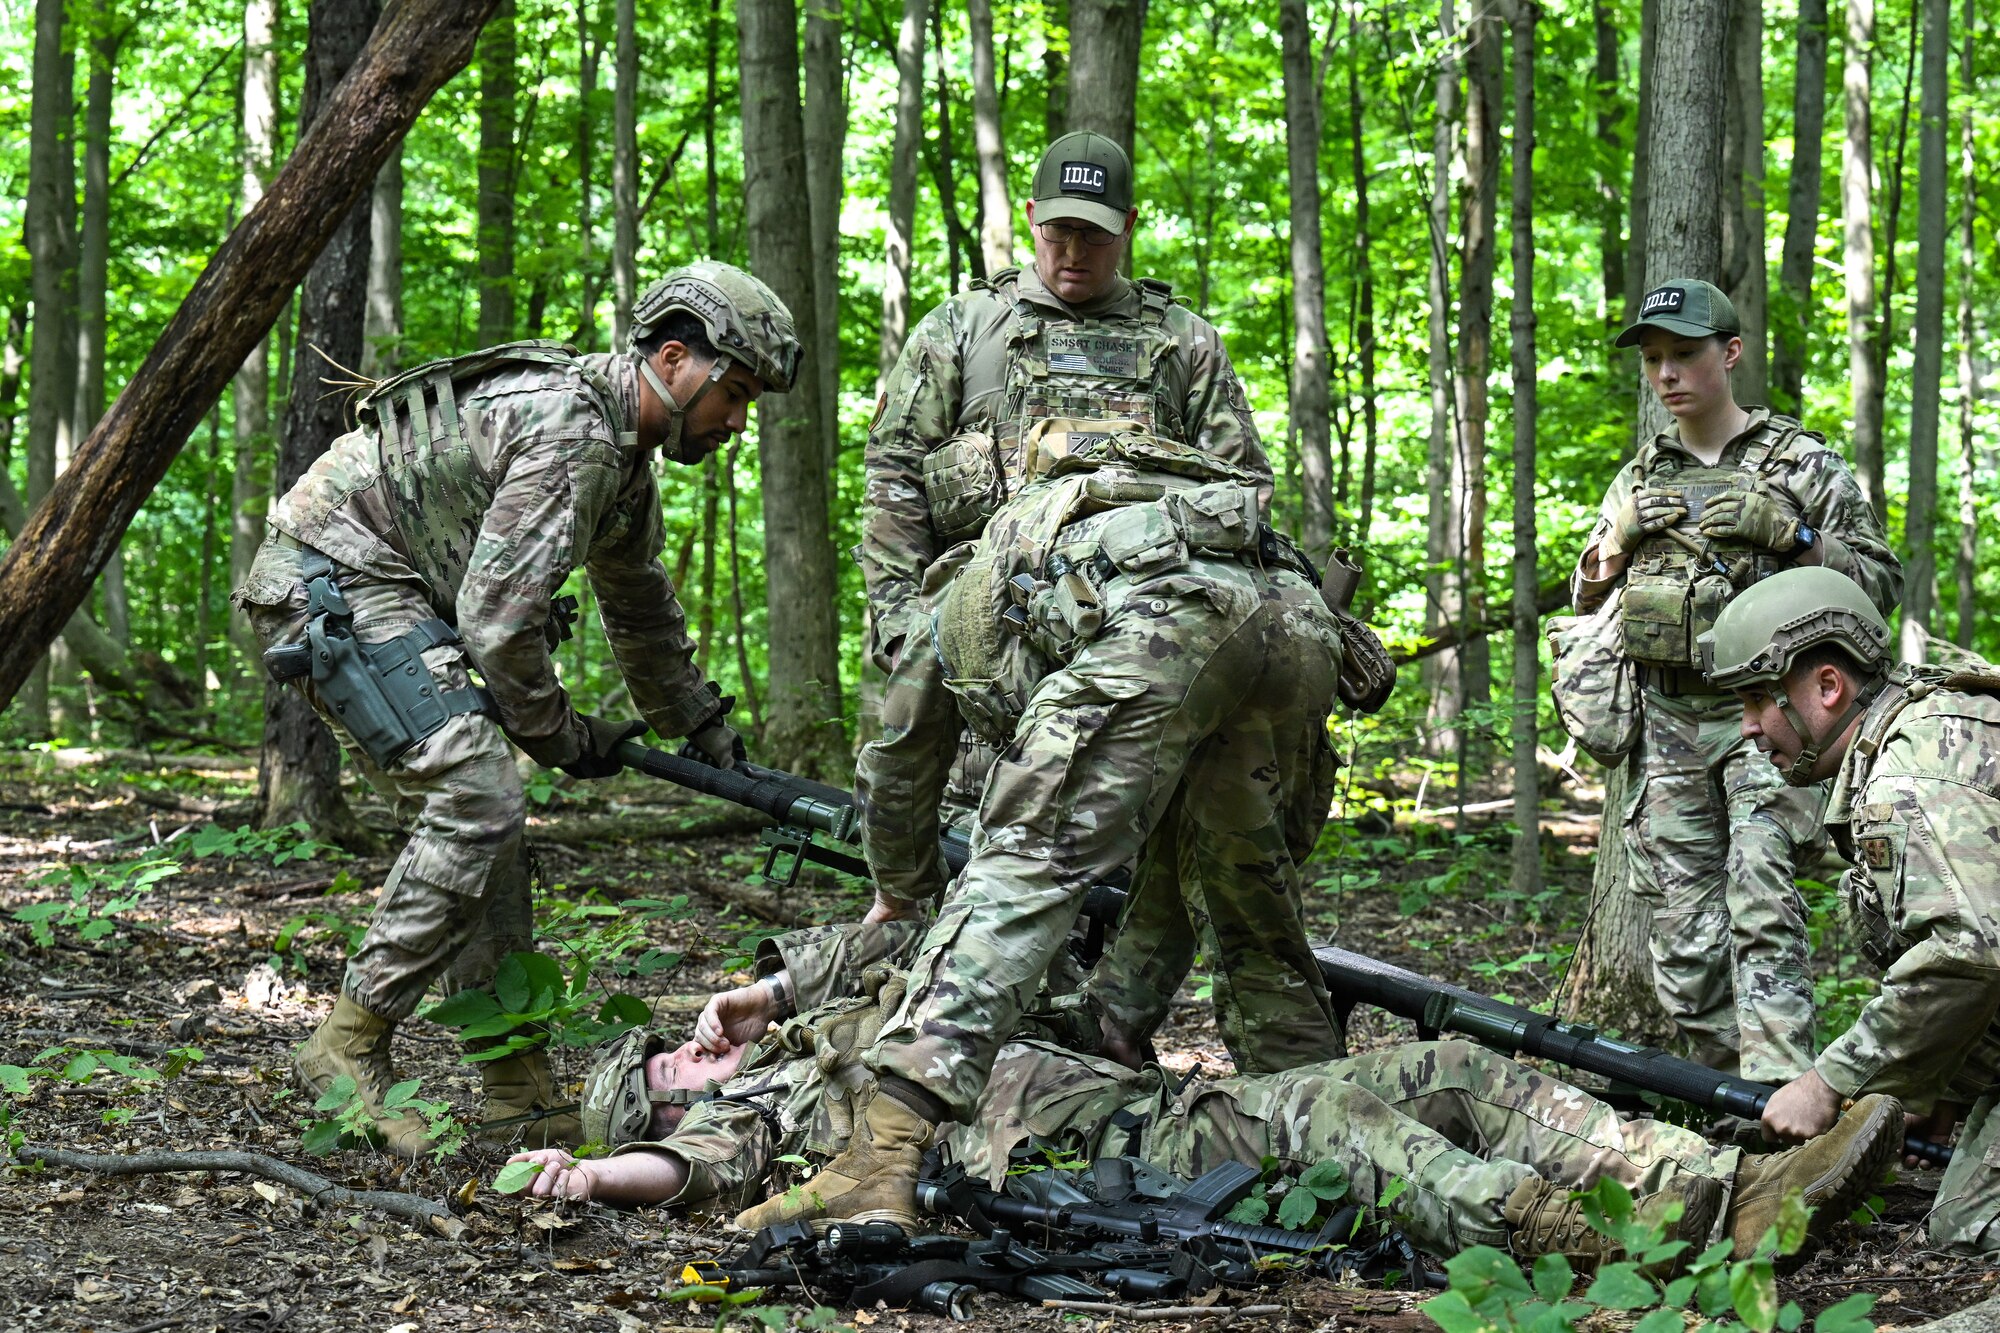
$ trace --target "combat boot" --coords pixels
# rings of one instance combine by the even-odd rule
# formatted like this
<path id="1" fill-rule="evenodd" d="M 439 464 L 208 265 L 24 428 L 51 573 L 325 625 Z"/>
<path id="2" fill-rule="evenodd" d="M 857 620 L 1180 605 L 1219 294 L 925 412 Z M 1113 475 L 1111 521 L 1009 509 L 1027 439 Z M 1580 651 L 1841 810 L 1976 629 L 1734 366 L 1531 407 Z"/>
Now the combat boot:
<path id="1" fill-rule="evenodd" d="M 1510 1248 L 1517 1257 L 1529 1259 L 1556 1252 L 1566 1256 L 1576 1271 L 1587 1272 L 1623 1252 L 1618 1242 L 1590 1227 L 1580 1205 L 1567 1186 L 1531 1176 L 1514 1189 L 1503 1204 L 1503 1217 L 1510 1229 Z M 1648 1275 L 1668 1279 L 1705 1245 L 1722 1206 L 1722 1185 L 1714 1179 L 1684 1173 L 1673 1176 L 1662 1189 L 1636 1201 L 1634 1222 L 1663 1224 L 1665 1242 L 1686 1241 L 1690 1248 L 1666 1264 L 1648 1267 Z M 1669 1205 L 1677 1201 L 1684 1207 L 1678 1221 L 1665 1221 Z"/>
<path id="2" fill-rule="evenodd" d="M 429 1151 L 434 1144 L 422 1118 L 408 1112 L 389 1112 L 384 1106 L 386 1095 L 396 1082 L 388 1050 L 396 1024 L 367 1010 L 343 993 L 328 1017 L 294 1055 L 294 1074 L 307 1091 L 318 1098 L 342 1075 L 352 1079 L 376 1138 L 396 1155 L 414 1159 Z"/>
<path id="3" fill-rule="evenodd" d="M 1879 1093 L 1859 1099 L 1828 1132 L 1795 1147 L 1760 1157 L 1745 1156 L 1739 1168 L 1727 1222 L 1737 1260 L 1749 1258 L 1765 1233 L 1777 1222 L 1782 1202 L 1789 1193 L 1798 1192 L 1813 1211 L 1807 1227 L 1808 1238 L 1818 1240 L 1853 1212 L 1876 1186 L 1901 1147 L 1905 1118 L 1899 1100 Z"/>
<path id="4" fill-rule="evenodd" d="M 752 1230 L 802 1218 L 817 1221 L 892 1222 L 911 1235 L 919 1231 L 915 1194 L 922 1153 L 937 1137 L 937 1128 L 900 1099 L 878 1092 L 869 1103 L 846 1149 L 806 1182 L 737 1215 L 735 1225 Z"/>
<path id="5" fill-rule="evenodd" d="M 546 1048 L 540 1046 L 478 1063 L 484 1091 L 481 1141 L 509 1149 L 533 1149 L 573 1145 L 581 1141 L 581 1122 L 573 1110 L 553 1110 L 565 1104 L 555 1084 Z"/>

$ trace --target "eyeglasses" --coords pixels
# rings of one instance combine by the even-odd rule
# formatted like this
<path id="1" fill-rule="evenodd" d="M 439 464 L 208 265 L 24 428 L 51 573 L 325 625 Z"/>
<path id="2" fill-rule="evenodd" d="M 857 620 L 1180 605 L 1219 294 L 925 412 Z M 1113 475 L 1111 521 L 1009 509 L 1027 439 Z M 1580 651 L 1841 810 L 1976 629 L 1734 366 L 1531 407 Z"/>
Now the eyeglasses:
<path id="1" fill-rule="evenodd" d="M 1123 236 L 1124 232 L 1113 232 L 1094 225 L 1080 225 L 1063 221 L 1052 221 L 1037 224 L 1037 229 L 1043 239 L 1053 245 L 1062 246 L 1080 238 L 1088 247 L 1099 248 L 1111 245 Z"/>

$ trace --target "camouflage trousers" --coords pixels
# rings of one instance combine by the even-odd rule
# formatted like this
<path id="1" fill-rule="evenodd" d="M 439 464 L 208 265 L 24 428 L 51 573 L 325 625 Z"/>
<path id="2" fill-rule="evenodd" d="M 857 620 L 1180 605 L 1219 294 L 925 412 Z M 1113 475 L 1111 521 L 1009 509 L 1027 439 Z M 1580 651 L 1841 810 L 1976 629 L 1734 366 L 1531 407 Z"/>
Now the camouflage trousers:
<path id="1" fill-rule="evenodd" d="M 383 769 L 369 759 L 307 679 L 293 682 L 375 788 L 395 803 L 397 817 L 412 833 L 386 879 L 365 936 L 348 961 L 342 991 L 364 1008 L 389 1019 L 411 1015 L 430 983 L 443 974 L 453 991 L 489 984 L 507 953 L 529 948 L 532 935 L 531 891 L 522 851 L 526 802 L 510 749 L 495 720 L 479 714 L 460 714 Z M 420 589 L 337 568 L 336 577 L 353 614 L 356 637 L 369 644 L 396 638 L 437 613 Z M 273 586 L 272 575 L 290 574 L 294 594 L 280 606 L 246 602 L 242 607 L 265 648 L 304 641 L 307 598 L 296 578 L 302 553 L 285 539 L 271 539 L 259 551 L 250 585 Z M 441 690 L 470 685 L 462 645 L 427 648 L 423 659 Z"/>
<path id="2" fill-rule="evenodd" d="M 1410 1183 L 1393 1205 L 1411 1239 L 1430 1253 L 1454 1254 L 1474 1244 L 1508 1246 L 1501 1204 L 1518 1183 L 1535 1175 L 1571 1188 L 1586 1188 L 1607 1175 L 1643 1197 L 1684 1172 L 1733 1185 L 1740 1150 L 1710 1145 L 1696 1132 L 1657 1120 L 1622 1122 L 1612 1108 L 1581 1090 L 1465 1041 L 1419 1043 L 1279 1073 L 1196 1084 L 1172 1101 L 1146 1132 L 1146 1159 L 1189 1178 L 1228 1161 L 1257 1162 L 1267 1157 L 1300 1171 L 1324 1160 L 1346 1168 L 1353 1200 L 1372 1205 L 1397 1178 Z M 1106 1141 L 1104 1151 L 1125 1151 L 1119 1142 Z"/>
<path id="3" fill-rule="evenodd" d="M 1825 790 L 1787 786 L 1777 768 L 1740 735 L 1741 708 L 1733 699 L 1708 696 L 1671 697 L 1649 689 L 1643 694 L 1643 728 L 1626 817 L 1631 890 L 1652 915 L 1651 947 L 1656 995 L 1700 1062 L 1764 1082 L 1783 1083 L 1810 1068 L 1814 1052 L 1813 993 L 1804 905 L 1793 876 L 1817 849 Z"/>
<path id="4" fill-rule="evenodd" d="M 1333 768 L 1324 730 L 1339 662 L 1337 628 L 1312 586 L 1288 571 L 1258 572 L 1231 561 L 1202 559 L 1175 573 L 1139 580 L 1116 577 L 1103 590 L 1105 617 L 1100 633 L 1035 688 L 1010 748 L 993 768 L 982 796 L 971 861 L 923 942 L 907 1000 L 868 1056 L 872 1069 L 926 1089 L 960 1122 L 971 1114 L 1005 1034 L 1011 1032 L 1076 918 L 1086 889 L 1145 852 L 1176 872 L 1182 934 L 1151 968 L 1157 982 L 1192 955 L 1195 934 L 1207 937 L 1220 1006 L 1236 1015 L 1224 1027 L 1248 1068 L 1273 1068 L 1339 1053 L 1339 1031 L 1305 932 L 1297 867 L 1324 818 Z M 1159 900 L 1141 891 L 1153 920 L 1174 920 Z M 927 724 L 958 733 L 955 719 Z M 863 804 L 885 795 L 878 782 Z M 885 699 L 885 741 L 893 735 Z"/>
<path id="5" fill-rule="evenodd" d="M 1950 1164 L 1946 1167 L 1926 1228 L 1931 1245 L 1951 1252 L 1976 1255 L 2000 1253 L 2000 1096 L 1989 1094 L 1978 1099 L 1969 1110 Z"/>

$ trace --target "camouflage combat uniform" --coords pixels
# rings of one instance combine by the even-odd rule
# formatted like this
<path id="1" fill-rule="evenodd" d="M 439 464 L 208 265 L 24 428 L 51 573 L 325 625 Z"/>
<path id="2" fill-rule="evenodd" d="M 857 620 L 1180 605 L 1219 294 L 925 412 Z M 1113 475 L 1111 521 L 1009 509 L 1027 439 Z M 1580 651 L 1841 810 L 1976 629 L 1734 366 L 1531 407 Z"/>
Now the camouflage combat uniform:
<path id="1" fill-rule="evenodd" d="M 435 379 L 405 377 L 425 418 L 415 425 L 404 389 L 394 390 L 381 412 L 393 432 L 371 424 L 341 437 L 270 511 L 270 532 L 237 598 L 266 647 L 301 642 L 309 613 L 300 574 L 309 547 L 331 559 L 362 643 L 382 643 L 436 617 L 454 623 L 463 642 L 431 647 L 422 656 L 440 690 L 463 689 L 476 670 L 500 715 L 460 714 L 383 769 L 372 762 L 308 680 L 300 682 L 306 697 L 414 832 L 390 872 L 366 935 L 350 959 L 343 991 L 366 1009 L 391 1020 L 409 1015 L 432 979 L 448 968 L 455 988 L 486 984 L 506 952 L 528 947 L 532 922 L 521 844 L 526 808 L 508 737 L 546 766 L 573 761 L 589 743 L 551 662 L 550 606 L 572 569 L 584 566 L 601 607 L 606 635 L 640 712 L 660 735 L 686 735 L 719 712 L 719 699 L 695 669 L 683 612 L 659 558 L 665 540 L 648 452 L 639 449 L 636 358 L 627 354 L 579 356 L 544 343 L 438 391 Z"/>
<path id="2" fill-rule="evenodd" d="M 1501 1204 L 1520 1182 L 1536 1175 L 1577 1188 L 1608 1174 L 1643 1196 L 1683 1172 L 1732 1184 L 1738 1150 L 1712 1147 L 1693 1132 L 1658 1121 L 1621 1122 L 1611 1108 L 1577 1089 L 1464 1041 L 1433 1042 L 1270 1074 L 1183 1083 L 1154 1065 L 1137 1072 L 1042 1041 L 1029 1028 L 1001 1047 L 991 1078 L 967 1122 L 952 1127 L 943 1142 L 953 1157 L 997 1189 L 1013 1152 L 1035 1138 L 1085 1157 L 1131 1153 L 1189 1179 L 1227 1161 L 1260 1162 L 1269 1157 L 1296 1171 L 1326 1160 L 1347 1168 L 1354 1200 L 1372 1204 L 1398 1178 L 1410 1183 L 1395 1206 L 1411 1239 L 1434 1253 L 1454 1253 L 1472 1244 L 1508 1244 Z M 756 1049 L 715 1099 L 697 1103 L 668 1138 L 618 1151 L 669 1151 L 690 1166 L 687 1184 L 675 1202 L 733 1209 L 775 1191 L 780 1155 L 829 1154 L 845 1140 L 828 1086 L 853 1081 L 851 1046 L 837 1029 L 856 1012 L 848 1000 L 795 1021 Z"/>
<path id="3" fill-rule="evenodd" d="M 1648 443 L 1614 480 L 1572 583 L 1579 615 L 1600 606 L 1616 582 L 1587 579 L 1585 562 L 1609 534 L 1615 516 L 1638 485 L 1678 488 L 1689 511 L 1673 532 L 1648 537 L 1630 557 L 1623 610 L 1627 646 L 1651 638 L 1654 655 L 1632 654 L 1641 661 L 1641 737 L 1631 756 L 1633 779 L 1622 817 L 1629 838 L 1631 889 L 1650 909 L 1655 993 L 1701 1062 L 1760 1081 L 1782 1083 L 1810 1067 L 1813 1050 L 1813 1005 L 1804 910 L 1793 876 L 1820 841 L 1821 788 L 1792 788 L 1740 732 L 1741 709 L 1732 696 L 1708 687 L 1689 649 L 1731 593 L 1790 564 L 1784 557 L 1702 539 L 1697 526 L 1705 500 L 1734 487 L 1761 489 L 1816 531 L 1827 566 L 1851 577 L 1887 612 L 1900 596 L 1901 567 L 1841 456 L 1790 420 L 1753 407 L 1746 431 L 1726 445 L 1716 467 L 1702 466 L 1671 429 Z M 1707 571 L 1687 543 L 1705 546 L 1732 570 L 1727 578 Z M 1687 609 L 1680 624 L 1665 607 L 1678 599 Z"/>
<path id="4" fill-rule="evenodd" d="M 1949 680 L 1943 668 L 1899 668 L 1863 718 L 1834 783 L 1825 819 L 1838 847 L 1854 864 L 1843 881 L 1844 898 L 1869 955 L 1887 969 L 1880 994 L 1863 1009 L 1855 1025 L 1829 1045 L 1814 1065 L 1821 1078 L 1845 1097 L 1891 1092 L 1916 1111 L 1942 1100 L 1972 1105 L 1959 1143 L 1941 1184 L 1928 1227 L 1931 1243 L 1961 1252 L 2000 1252 L 2000 1009 L 2000 854 L 1993 831 L 2000 826 L 2000 679 Z"/>
<path id="5" fill-rule="evenodd" d="M 1202 939 L 1213 970 L 1221 1031 L 1245 1072 L 1283 1068 L 1341 1053 L 1340 1036 L 1304 926 L 1297 873 L 1325 818 L 1335 769 L 1325 730 L 1341 661 L 1339 627 L 1313 583 L 1269 552 L 1252 478 L 1207 454 L 1139 433 L 1075 430 L 1038 436 L 1033 448 L 1055 461 L 992 519 L 980 544 L 958 550 L 930 571 L 935 624 L 904 647 L 884 698 L 884 736 L 858 772 L 867 853 L 890 896 L 906 896 L 935 865 L 937 790 L 958 724 L 951 698 L 986 739 L 1008 745 L 984 787 L 969 861 L 914 965 L 910 1005 L 884 1030 L 868 1063 L 937 1097 L 953 1119 L 970 1114 L 999 1045 L 1042 980 L 1090 887 L 1146 851 L 1128 927 L 1091 982 L 1116 1019 L 1126 1005 L 1143 1008 L 1141 1034 L 1159 1017 Z M 1009 631 L 991 592 L 1018 592 L 1022 579 L 1037 585 Z"/>

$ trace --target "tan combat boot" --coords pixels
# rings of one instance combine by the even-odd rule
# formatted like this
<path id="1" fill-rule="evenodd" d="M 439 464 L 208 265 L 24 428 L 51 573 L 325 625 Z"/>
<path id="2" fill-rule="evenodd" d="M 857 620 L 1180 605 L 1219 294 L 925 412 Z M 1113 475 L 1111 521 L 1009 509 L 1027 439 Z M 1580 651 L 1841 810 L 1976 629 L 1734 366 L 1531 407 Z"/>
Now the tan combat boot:
<path id="1" fill-rule="evenodd" d="M 329 1016 L 294 1055 L 294 1073 L 302 1085 L 316 1097 L 322 1095 L 341 1075 L 352 1079 L 375 1134 L 390 1151 L 412 1160 L 431 1150 L 433 1144 L 422 1118 L 408 1112 L 391 1112 L 384 1109 L 384 1098 L 396 1081 L 388 1051 L 395 1023 L 367 1010 L 343 993 Z"/>
<path id="2" fill-rule="evenodd" d="M 481 1140 L 510 1149 L 568 1146 L 581 1142 L 581 1121 L 573 1111 L 549 1112 L 566 1103 L 556 1088 L 546 1048 L 540 1046 L 478 1064 L 484 1091 L 483 1122 L 492 1127 L 481 1130 Z M 522 1121 L 517 1118 L 539 1114 L 539 1118 Z"/>
<path id="3" fill-rule="evenodd" d="M 1782 1202 L 1788 1193 L 1799 1192 L 1813 1212 L 1806 1233 L 1815 1241 L 1854 1211 L 1882 1179 L 1902 1144 L 1905 1116 L 1899 1100 L 1879 1093 L 1858 1100 L 1828 1132 L 1801 1145 L 1772 1154 L 1741 1159 L 1727 1221 L 1736 1259 L 1750 1258 L 1765 1232 L 1776 1223 Z"/>
<path id="4" fill-rule="evenodd" d="M 912 1235 L 919 1231 L 915 1194 L 922 1152 L 936 1138 L 937 1128 L 896 1097 L 879 1093 L 872 1098 L 846 1149 L 806 1182 L 736 1216 L 735 1225 L 751 1230 L 803 1218 L 818 1221 L 893 1222 Z"/>
<path id="5" fill-rule="evenodd" d="M 1503 1204 L 1503 1218 L 1511 1230 L 1510 1247 L 1517 1257 L 1528 1259 L 1555 1252 L 1567 1256 L 1576 1272 L 1588 1272 L 1623 1251 L 1616 1241 L 1589 1227 L 1579 1202 L 1570 1198 L 1569 1187 L 1532 1176 L 1515 1188 Z M 1647 1269 L 1651 1276 L 1668 1278 L 1705 1245 L 1723 1203 L 1720 1181 L 1684 1173 L 1672 1177 L 1661 1190 L 1637 1200 L 1634 1215 L 1635 1222 L 1664 1222 L 1669 1205 L 1677 1201 L 1684 1206 L 1679 1220 L 1665 1223 L 1664 1242 L 1687 1241 L 1690 1248 L 1668 1264 Z"/>

